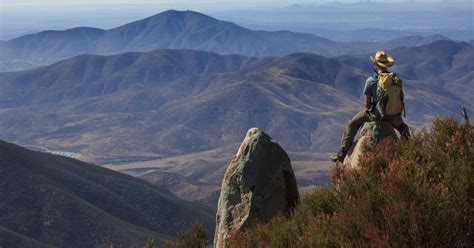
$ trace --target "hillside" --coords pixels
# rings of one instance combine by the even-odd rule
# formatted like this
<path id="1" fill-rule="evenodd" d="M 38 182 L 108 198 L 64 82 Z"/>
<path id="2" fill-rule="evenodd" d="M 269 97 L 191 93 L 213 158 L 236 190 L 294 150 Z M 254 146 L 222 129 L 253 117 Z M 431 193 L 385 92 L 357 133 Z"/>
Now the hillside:
<path id="1" fill-rule="evenodd" d="M 118 247 L 141 247 L 149 239 L 163 240 L 175 237 L 178 230 L 190 227 L 194 220 L 202 221 L 209 231 L 213 228 L 213 215 L 212 211 L 192 203 L 178 199 L 167 191 L 138 179 L 106 169 L 72 159 L 28 150 L 10 143 L 0 141 L 0 174 L 2 178 L 0 190 L 0 246 L 18 245 L 22 244 L 26 247 L 48 247 L 52 246 L 73 247 L 93 247 L 103 244 L 113 244 Z"/>
<path id="2" fill-rule="evenodd" d="M 337 124 L 341 107 L 351 108 L 349 99 L 356 101 L 356 97 L 335 88 L 336 83 L 349 92 L 355 87 L 344 84 L 345 76 L 354 77 L 360 82 L 365 80 L 362 72 L 330 59 L 308 54 L 295 54 L 275 61 L 258 69 L 225 73 L 199 73 L 193 76 L 178 70 L 179 79 L 168 78 L 160 83 L 159 78 L 165 74 L 158 73 L 141 73 L 147 70 L 143 66 L 159 66 L 160 62 L 148 62 L 138 66 L 136 70 L 139 78 L 134 77 L 133 65 L 112 75 L 125 81 L 107 80 L 103 74 L 98 75 L 83 73 L 71 74 L 79 80 L 70 80 L 70 75 L 62 75 L 71 71 L 70 65 L 76 66 L 76 58 L 48 67 L 26 72 L 0 74 L 1 101 L 5 111 L 1 117 L 5 128 L 4 137 L 25 144 L 34 144 L 56 150 L 60 148 L 92 157 L 95 161 L 104 161 L 121 156 L 161 157 L 208 150 L 222 145 L 236 143 L 243 131 L 253 126 L 264 126 L 267 130 L 282 134 L 280 140 L 297 151 L 319 148 L 317 144 L 312 144 L 310 133 L 314 133 L 319 121 Z M 207 61 L 207 53 L 195 52 L 198 56 L 197 61 Z M 295 70 L 304 67 L 303 62 L 312 65 L 306 72 Z M 186 51 L 165 51 L 160 53 L 174 53 L 176 58 Z M 92 68 L 103 73 L 107 71 L 96 64 Z M 82 81 L 90 75 L 97 77 L 97 81 L 90 80 Z M 77 67 L 87 68 L 81 61 Z M 281 130 L 295 130 L 290 134 Z M 36 77 L 40 73 L 47 78 Z M 109 87 L 109 82 L 118 84 Z M 333 70 L 331 62 L 337 65 Z M 294 122 L 285 122 L 291 118 Z M 38 70 L 53 72 L 45 73 Z M 31 142 L 32 138 L 38 142 Z"/>
<path id="3" fill-rule="evenodd" d="M 95 53 L 95 42 L 104 35 L 105 30 L 95 28 L 81 27 L 61 31 L 51 30 L 43 31 L 39 33 L 26 35 L 0 43 L 0 65 L 1 71 L 25 69 L 35 67 L 38 65 L 45 65 L 66 58 L 82 54 L 91 53 Z"/>
<path id="4" fill-rule="evenodd" d="M 361 54 L 368 53 L 381 48 L 388 49 L 401 45 L 408 46 L 416 46 L 447 38 L 440 36 L 422 37 L 418 36 L 401 38 L 391 41 L 376 43 L 368 42 L 348 43 L 332 41 L 315 35 L 285 31 L 275 31 L 271 32 L 251 30 L 229 22 L 222 21 L 200 13 L 191 11 L 179 11 L 169 10 L 150 17 L 107 30 L 81 27 L 60 31 L 45 31 L 12 39 L 0 44 L 0 71 L 11 71 L 32 68 L 42 65 L 47 65 L 59 60 L 82 54 L 99 54 L 108 55 L 126 52 L 145 52 L 157 49 L 191 49 L 207 51 L 222 54 L 239 54 L 247 56 L 283 56 L 291 53 L 300 52 L 314 53 L 325 56 L 335 56 L 349 54 Z"/>
<path id="5" fill-rule="evenodd" d="M 110 168 L 145 177 L 145 172 L 174 173 L 181 186 L 191 188 L 202 183 L 218 186 L 225 166 L 246 130 L 257 125 L 271 134 L 289 152 L 292 160 L 297 159 L 295 173 L 305 180 L 298 184 L 307 186 L 327 183 L 322 174 L 327 173 L 326 154 L 335 151 L 345 123 L 362 105 L 359 100 L 365 80 L 372 70 L 368 55 L 328 58 L 312 54 L 299 53 L 277 58 L 251 58 L 233 55 L 227 56 L 188 50 L 158 50 L 147 53 L 128 53 L 110 56 L 85 55 L 62 61 L 50 66 L 28 71 L 0 74 L 1 138 L 21 144 L 30 145 L 60 152 L 68 152 L 77 158 L 102 164 L 110 164 Z M 437 115 L 458 115 L 460 102 L 470 108 L 474 107 L 470 98 L 473 86 L 471 61 L 474 53 L 471 44 L 439 41 L 417 48 L 398 48 L 391 51 L 397 60 L 397 66 L 393 69 L 404 79 L 407 99 L 407 119 L 410 124 L 424 125 Z M 176 194 L 185 195 L 186 189 L 173 189 Z M 214 194 L 210 186 L 208 197 Z M 206 202 L 206 197 L 196 196 Z"/>
<path id="6" fill-rule="evenodd" d="M 12 247 L 16 246 L 23 247 L 42 247 L 40 248 L 47 247 L 54 247 L 51 245 L 49 245 L 30 238 L 26 236 L 18 234 L 2 227 L 0 225 L 0 244 L 1 244 L 7 247 Z"/>
<path id="7" fill-rule="evenodd" d="M 171 48 L 178 49 L 187 48 L 215 52 L 221 54 L 238 54 L 254 56 L 282 55 L 297 51 L 307 51 L 329 55 L 337 48 L 338 43 L 312 35 L 287 32 L 275 32 L 253 31 L 228 22 L 222 21 L 197 12 L 189 11 L 166 11 L 150 17 L 109 30 L 104 35 L 102 39 L 98 41 L 97 48 L 98 53 L 108 54 L 126 51 L 147 51 L 158 48 Z M 293 47 L 288 46 L 288 42 L 293 42 Z"/>
<path id="8" fill-rule="evenodd" d="M 149 53 L 131 53 L 109 56 L 83 55 L 48 66 L 29 71 L 0 74 L 0 107 L 4 110 L 0 119 L 3 123 L 2 138 L 31 145 L 46 146 L 52 150 L 59 148 L 89 156 L 94 160 L 100 159 L 99 155 L 115 157 L 119 154 L 130 156 L 168 156 L 208 150 L 227 144 L 238 143 L 242 132 L 254 126 L 259 126 L 271 133 L 290 151 L 331 151 L 337 142 L 330 137 L 339 131 L 328 132 L 317 127 L 325 128 L 330 124 L 340 127 L 357 109 L 364 81 L 372 71 L 367 56 L 344 57 L 333 59 L 306 53 L 293 54 L 279 58 L 250 58 L 236 55 L 224 56 L 211 53 L 187 50 L 157 50 Z M 457 113 L 460 102 L 469 106 L 473 103 L 469 100 L 473 69 L 469 62 L 474 55 L 472 45 L 447 41 L 441 41 L 417 48 L 401 48 L 391 51 L 399 63 L 394 69 L 405 81 L 407 98 L 408 118 L 411 122 L 425 123 L 437 114 Z"/>
<path id="9" fill-rule="evenodd" d="M 0 77 L 1 87 L 4 91 L 2 99 L 3 106 L 17 107 L 38 104 L 53 103 L 76 100 L 82 100 L 100 96 L 104 96 L 124 91 L 137 91 L 158 86 L 165 86 L 170 82 L 182 82 L 186 87 L 186 82 L 195 80 L 200 76 L 211 74 L 225 73 L 243 71 L 249 68 L 256 68 L 269 59 L 261 59 L 249 58 L 237 55 L 220 56 L 216 54 L 189 50 L 157 50 L 147 53 L 127 53 L 109 56 L 89 55 L 82 55 L 44 67 L 24 72 L 2 73 Z M 184 93 L 172 87 L 163 96 L 163 100 L 149 101 L 148 104 L 159 104 L 169 98 L 178 97 Z"/>

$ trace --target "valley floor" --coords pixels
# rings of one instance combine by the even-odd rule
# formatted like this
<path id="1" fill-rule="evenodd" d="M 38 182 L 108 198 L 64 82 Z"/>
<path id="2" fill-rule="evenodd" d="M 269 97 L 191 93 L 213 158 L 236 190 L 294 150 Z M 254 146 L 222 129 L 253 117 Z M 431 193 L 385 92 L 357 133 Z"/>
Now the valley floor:
<path id="1" fill-rule="evenodd" d="M 237 150 L 238 144 L 235 145 L 217 149 L 196 153 L 155 160 L 128 163 L 112 164 L 105 164 L 104 167 L 140 178 L 163 187 L 167 189 L 177 196 L 186 200 L 197 201 L 212 206 L 216 206 L 219 195 L 222 179 L 228 164 L 234 155 L 231 151 Z M 289 152 L 289 156 L 298 182 L 300 193 L 303 193 L 315 187 L 328 185 L 331 162 L 327 161 L 328 154 L 324 153 L 296 152 Z"/>

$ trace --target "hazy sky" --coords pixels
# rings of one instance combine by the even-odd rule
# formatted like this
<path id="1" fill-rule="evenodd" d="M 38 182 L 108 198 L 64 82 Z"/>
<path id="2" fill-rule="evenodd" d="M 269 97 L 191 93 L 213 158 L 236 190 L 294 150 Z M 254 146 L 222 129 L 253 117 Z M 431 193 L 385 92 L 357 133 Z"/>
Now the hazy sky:
<path id="1" fill-rule="evenodd" d="M 21 5 L 25 4 L 44 5 L 66 5 L 99 4 L 138 4 L 143 3 L 168 4 L 175 3 L 196 4 L 209 3 L 220 4 L 232 2 L 234 3 L 241 2 L 253 3 L 257 2 L 264 3 L 285 3 L 306 2 L 310 1 L 302 1 L 296 0 L 292 1 L 286 0 L 258 0 L 260 1 L 242 0 L 238 1 L 234 0 L 203 0 L 199 1 L 183 0 L 175 0 L 171 1 L 167 0 L 140 0 L 136 1 L 124 0 L 78 0 L 74 1 L 54 0 L 48 0 L 44 1 L 36 0 L 0 0 L 0 3 L 7 5 Z M 316 1 L 317 2 L 323 2 L 321 1 Z M 311 1 L 314 3 L 315 1 Z"/>
<path id="2" fill-rule="evenodd" d="M 46 8 L 53 6 L 57 9 L 70 9 L 74 6 L 86 6 L 90 7 L 97 6 L 118 6 L 122 5 L 137 6 L 143 5 L 154 6 L 165 8 L 187 9 L 204 10 L 218 10 L 241 9 L 247 9 L 271 7 L 282 7 L 294 4 L 322 4 L 332 2 L 354 3 L 359 2 L 377 2 L 390 3 L 399 2 L 434 3 L 445 2 L 449 3 L 458 2 L 472 2 L 473 0 L 255 0 L 170 0 L 76 0 L 72 1 L 66 0 L 0 0 L 0 12 L 9 11 L 34 5 L 35 6 Z"/>
<path id="3" fill-rule="evenodd" d="M 55 0 L 48 0 L 44 1 L 40 0 L 0 0 L 0 5 L 20 5 L 29 4 L 38 5 L 63 5 L 108 4 L 136 4 L 145 3 L 166 4 L 170 4 L 174 3 L 195 5 L 204 4 L 211 4 L 241 3 L 258 4 L 260 3 L 265 4 L 288 4 L 301 3 L 313 3 L 336 2 L 335 0 L 311 0 L 313 1 L 305 0 L 260 0 L 256 1 L 248 0 L 198 0 L 200 1 L 192 0 L 140 0 L 135 1 L 125 0 L 77 0 L 73 1 Z M 369 0 L 375 2 L 442 2 L 447 0 Z M 338 2 L 364 2 L 368 0 L 338 0 Z M 464 0 L 464 2 L 469 2 L 469 0 Z"/>
<path id="4" fill-rule="evenodd" d="M 55 6 L 55 8 L 71 9 L 69 8 L 74 5 L 91 6 L 109 6 L 130 5 L 137 6 L 141 5 L 160 6 L 164 8 L 174 8 L 181 9 L 183 8 L 200 10 L 215 9 L 219 10 L 233 8 L 253 8 L 258 6 L 269 7 L 279 7 L 293 4 L 316 3 L 324 3 L 330 1 L 322 0 L 315 0 L 311 1 L 305 0 L 259 0 L 255 1 L 249 0 L 173 0 L 93 0 L 76 0 L 74 1 L 64 0 L 0 0 L 0 11 L 7 11 L 10 9 L 18 9 L 18 7 L 23 7 L 31 5 L 40 6 Z M 352 2 L 349 0 L 341 0 L 345 2 Z"/>

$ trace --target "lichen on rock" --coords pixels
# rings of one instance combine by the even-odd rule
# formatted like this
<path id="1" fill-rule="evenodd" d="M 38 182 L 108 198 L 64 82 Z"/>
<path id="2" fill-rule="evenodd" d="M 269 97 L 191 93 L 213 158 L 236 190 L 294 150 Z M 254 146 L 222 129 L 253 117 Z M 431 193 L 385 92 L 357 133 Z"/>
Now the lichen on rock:
<path id="1" fill-rule="evenodd" d="M 374 145 L 384 139 L 389 138 L 397 138 L 395 131 L 390 123 L 382 121 L 378 123 L 374 122 L 366 122 L 361 128 L 359 137 L 352 145 L 348 152 L 346 157 L 343 162 L 344 166 L 350 168 L 355 169 L 359 168 L 360 164 L 360 160 L 362 156 L 366 153 L 369 147 Z"/>
<path id="2" fill-rule="evenodd" d="M 289 157 L 279 144 L 268 135 L 258 128 L 251 128 L 247 133 L 237 153 L 230 163 L 228 167 L 223 180 L 216 218 L 216 228 L 214 242 L 214 247 L 226 247 L 228 241 L 234 233 L 241 231 L 248 227 L 252 221 L 258 221 L 265 222 L 278 214 L 289 214 L 296 206 L 299 201 L 299 195 L 296 181 Z"/>

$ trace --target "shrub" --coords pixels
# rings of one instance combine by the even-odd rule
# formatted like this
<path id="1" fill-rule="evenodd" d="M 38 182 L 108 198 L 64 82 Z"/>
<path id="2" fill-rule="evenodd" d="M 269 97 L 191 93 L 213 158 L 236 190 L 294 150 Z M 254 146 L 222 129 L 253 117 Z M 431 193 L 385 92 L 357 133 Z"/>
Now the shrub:
<path id="1" fill-rule="evenodd" d="M 471 123 L 461 124 L 456 119 L 434 119 L 432 129 L 418 132 L 410 141 L 384 141 L 372 149 L 362 158 L 360 170 L 350 170 L 338 166 L 333 170 L 332 177 L 334 184 L 333 188 L 318 188 L 303 198 L 300 205 L 289 218 L 281 216 L 276 217 L 268 223 L 256 223 L 245 232 L 235 236 L 231 242 L 233 247 L 393 247 L 473 247 L 473 202 L 474 132 Z"/>
<path id="2" fill-rule="evenodd" d="M 208 245 L 208 239 L 206 233 L 202 224 L 197 222 L 192 225 L 191 230 L 178 231 L 178 239 L 175 241 L 167 241 L 161 246 L 154 240 L 150 240 L 145 244 L 144 248 L 157 248 L 162 247 L 167 248 L 206 248 Z"/>
<path id="3" fill-rule="evenodd" d="M 194 223 L 190 231 L 180 231 L 178 234 L 178 239 L 176 242 L 176 246 L 174 247 L 183 248 L 191 247 L 198 248 L 203 248 L 207 247 L 208 244 L 207 239 L 208 239 L 206 233 L 202 224 L 200 223 Z"/>

